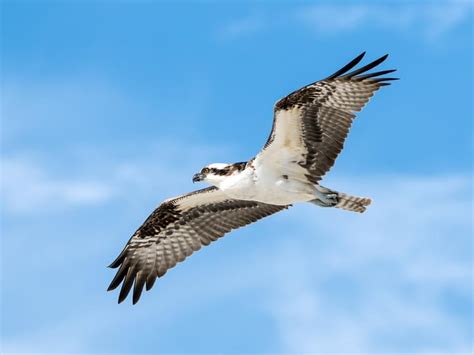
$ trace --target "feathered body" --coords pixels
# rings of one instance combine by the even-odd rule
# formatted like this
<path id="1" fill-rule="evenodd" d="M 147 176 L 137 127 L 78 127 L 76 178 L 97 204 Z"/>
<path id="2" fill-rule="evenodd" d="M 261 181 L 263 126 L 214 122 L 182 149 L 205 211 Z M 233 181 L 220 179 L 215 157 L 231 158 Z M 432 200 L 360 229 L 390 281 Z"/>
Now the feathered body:
<path id="1" fill-rule="evenodd" d="M 232 164 L 216 163 L 208 165 L 193 177 L 193 182 L 204 181 L 214 186 L 164 201 L 135 233 L 110 267 L 119 268 L 109 287 L 109 291 L 122 284 L 118 302 L 125 300 L 133 285 L 133 304 L 138 301 L 144 287 L 148 290 L 152 287 L 157 277 L 163 276 L 167 270 L 197 250 L 233 230 L 285 209 L 298 202 L 309 202 L 324 207 L 335 207 L 357 212 L 364 212 L 371 199 L 352 196 L 323 187 L 318 183 L 333 165 L 343 146 L 356 112 L 361 110 L 375 91 L 396 79 L 382 76 L 395 70 L 366 73 L 386 59 L 386 55 L 365 66 L 350 72 L 361 60 L 365 53 L 363 53 L 328 78 L 303 87 L 280 100 L 275 105 L 272 131 L 263 149 L 252 160 Z"/>
<path id="2" fill-rule="evenodd" d="M 314 199 L 317 190 L 314 185 L 294 172 L 295 168 L 291 165 L 281 167 L 281 169 L 267 169 L 265 165 L 260 164 L 258 160 L 252 160 L 246 165 L 245 169 L 241 171 L 228 176 L 221 181 L 216 181 L 214 184 L 228 196 L 237 199 L 255 201 L 271 204 L 284 206 L 299 202 L 306 202 Z M 212 180 L 205 180 L 212 183 Z"/>

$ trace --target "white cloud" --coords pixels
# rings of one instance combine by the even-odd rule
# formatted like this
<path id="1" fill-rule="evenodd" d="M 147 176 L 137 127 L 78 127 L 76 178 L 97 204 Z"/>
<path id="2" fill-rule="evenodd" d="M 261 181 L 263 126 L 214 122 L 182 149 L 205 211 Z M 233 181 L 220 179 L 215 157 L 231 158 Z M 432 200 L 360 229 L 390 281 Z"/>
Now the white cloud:
<path id="1" fill-rule="evenodd" d="M 286 269 L 286 274 L 299 275 L 295 278 L 281 278 L 270 310 L 278 323 L 286 352 L 404 352 L 459 353 L 472 351 L 471 346 L 472 323 L 466 320 L 473 316 L 468 304 L 460 305 L 466 313 L 464 321 L 442 303 L 447 292 L 459 294 L 467 303 L 472 297 L 472 253 L 471 246 L 472 224 L 472 194 L 469 177 L 457 176 L 436 177 L 397 177 L 367 180 L 356 190 L 368 191 L 375 201 L 365 215 L 350 215 L 333 211 L 322 212 L 306 209 L 299 220 L 306 231 L 313 230 L 320 233 L 311 244 L 299 247 L 293 253 L 299 260 L 296 266 L 289 262 L 279 267 Z M 346 186 L 357 186 L 357 182 L 352 179 Z M 317 212 L 320 218 L 313 222 L 313 215 Z"/>
<path id="2" fill-rule="evenodd" d="M 98 204 L 102 203 L 110 198 L 114 192 L 112 188 L 104 182 L 95 181 L 84 177 L 70 177 L 64 178 L 52 176 L 48 171 L 38 164 L 31 161 L 21 159 L 5 158 L 0 162 L 1 170 L 1 196 L 5 210 L 11 212 L 27 212 L 38 211 L 38 209 L 54 209 L 72 206 L 81 206 Z"/>
<path id="3" fill-rule="evenodd" d="M 77 208 L 104 204 L 114 199 L 131 200 L 133 195 L 137 198 L 148 196 L 170 198 L 169 194 L 181 194 L 186 192 L 181 185 L 184 181 L 190 183 L 194 171 L 224 151 L 217 153 L 217 149 L 196 145 L 190 149 L 186 161 L 177 161 L 172 158 L 180 155 L 187 143 L 175 141 L 173 142 L 161 141 L 159 147 L 152 144 L 143 144 L 133 161 L 122 158 L 118 154 L 107 154 L 97 149 L 90 151 L 86 148 L 80 153 L 81 157 L 71 157 L 58 167 L 42 158 L 41 153 L 34 157 L 26 153 L 0 158 L 1 176 L 0 194 L 5 212 L 18 214 L 39 213 L 52 213 L 63 208 Z M 94 154 L 94 163 L 89 162 L 90 154 Z M 194 189 L 201 188 L 195 185 Z"/>
<path id="4" fill-rule="evenodd" d="M 275 11 L 265 16 L 255 13 L 230 22 L 218 30 L 222 38 L 233 39 L 250 35 L 269 28 L 301 25 L 320 35 L 333 36 L 353 31 L 363 28 L 401 33 L 413 36 L 417 35 L 429 41 L 433 41 L 448 33 L 459 25 L 467 21 L 472 14 L 472 1 L 448 1 L 447 2 L 389 3 L 367 3 L 363 2 L 343 3 L 320 2 L 302 7 L 292 12 L 280 13 Z"/>
<path id="5" fill-rule="evenodd" d="M 367 19 L 371 11 L 371 7 L 367 5 L 344 5 L 314 5 L 304 9 L 299 13 L 301 20 L 311 27 L 314 30 L 325 33 L 334 33 L 353 30 L 363 24 Z"/>
<path id="6" fill-rule="evenodd" d="M 434 39 L 446 33 L 465 21 L 472 15 L 473 10 L 472 1 L 454 1 L 450 3 L 434 5 L 427 9 L 425 33 L 429 38 Z"/>
<path id="7" fill-rule="evenodd" d="M 468 1 L 453 1 L 441 3 L 418 3 L 368 4 L 364 3 L 346 4 L 319 4 L 308 6 L 299 12 L 298 17 L 308 26 L 315 31 L 322 34 L 338 34 L 343 32 L 352 31 L 362 27 L 381 28 L 390 31 L 401 31 L 409 33 L 419 32 L 428 39 L 434 39 L 448 32 L 468 19 L 472 11 L 472 3 Z"/>
<path id="8" fill-rule="evenodd" d="M 211 147 L 185 141 L 172 140 L 153 134 L 137 139 L 135 134 L 128 138 L 128 132 L 139 127 L 141 123 L 149 124 L 150 117 L 167 117 L 152 126 L 158 131 L 169 126 L 166 121 L 175 119 L 184 123 L 178 127 L 181 133 L 194 129 L 193 121 L 200 115 L 200 109 L 206 105 L 206 88 L 198 90 L 193 80 L 183 91 L 188 105 L 175 107 L 169 112 L 165 111 L 173 105 L 173 100 L 156 104 L 147 98 L 131 96 L 115 85 L 95 78 L 73 77 L 44 81 L 12 80 L 2 82 L 2 136 L 5 149 L 0 157 L 1 193 L 3 210 L 10 213 L 37 213 L 54 212 L 60 209 L 99 205 L 118 197 L 125 197 L 128 191 L 134 191 L 138 194 L 147 188 L 163 192 L 184 179 L 190 181 L 194 170 L 225 153 L 225 149 Z M 185 162 L 177 159 L 185 147 L 189 147 Z M 121 143 L 114 142 L 118 137 Z"/>
<path id="9" fill-rule="evenodd" d="M 129 326 L 146 322 L 156 335 L 156 344 L 163 343 L 162 336 L 182 322 L 195 317 L 203 309 L 212 310 L 215 303 L 229 302 L 236 297 L 252 303 L 256 310 L 267 313 L 277 332 L 276 339 L 282 352 L 347 353 L 458 353 L 470 351 L 469 305 L 454 305 L 462 308 L 462 314 L 445 304 L 445 293 L 453 293 L 467 302 L 472 298 L 472 265 L 471 232 L 472 193 L 469 176 L 454 175 L 450 176 L 404 176 L 353 178 L 327 182 L 328 186 L 350 193 L 371 196 L 375 202 L 364 215 L 333 209 L 323 209 L 310 205 L 302 205 L 241 231 L 240 239 L 230 236 L 198 253 L 164 278 L 150 293 L 145 294 L 139 307 L 116 306 L 112 294 L 101 297 L 105 309 L 97 310 L 97 304 L 78 305 L 79 311 L 61 322 L 34 332 L 5 339 L 4 351 L 35 350 L 49 352 L 55 344 L 57 351 L 94 352 L 94 346 L 113 329 L 127 330 Z M 237 243 L 253 243 L 250 248 L 239 249 Z M 63 340 L 71 338 L 74 342 L 55 343 L 58 336 Z M 145 182 L 148 193 L 154 193 L 154 188 Z M 180 351 L 182 345 L 176 344 L 174 349 Z M 223 347 L 220 352 L 232 351 Z"/>

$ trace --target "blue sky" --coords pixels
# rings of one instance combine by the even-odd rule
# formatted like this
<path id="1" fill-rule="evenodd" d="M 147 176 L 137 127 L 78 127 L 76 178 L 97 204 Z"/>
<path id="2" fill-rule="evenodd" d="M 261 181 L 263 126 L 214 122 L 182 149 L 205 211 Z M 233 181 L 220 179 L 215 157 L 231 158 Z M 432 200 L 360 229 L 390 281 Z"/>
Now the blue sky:
<path id="1" fill-rule="evenodd" d="M 102 1 L 1 1 L 1 232 L 1 334 L 2 352 L 83 353 L 193 352 L 430 353 L 471 353 L 473 348 L 472 273 L 472 146 L 473 8 L 471 2 L 235 2 L 227 4 L 214 2 Z M 116 303 L 117 294 L 104 292 L 115 271 L 106 268 L 138 226 L 163 199 L 195 189 L 191 181 L 193 173 L 210 162 L 231 162 L 249 159 L 261 148 L 271 128 L 273 102 L 291 91 L 334 72 L 364 50 L 368 60 L 390 53 L 383 69 L 397 68 L 400 81 L 376 94 L 355 123 L 341 155 L 324 185 L 352 194 L 371 197 L 375 203 L 362 215 L 304 204 L 235 232 L 192 256 L 160 279 L 136 306 Z"/>

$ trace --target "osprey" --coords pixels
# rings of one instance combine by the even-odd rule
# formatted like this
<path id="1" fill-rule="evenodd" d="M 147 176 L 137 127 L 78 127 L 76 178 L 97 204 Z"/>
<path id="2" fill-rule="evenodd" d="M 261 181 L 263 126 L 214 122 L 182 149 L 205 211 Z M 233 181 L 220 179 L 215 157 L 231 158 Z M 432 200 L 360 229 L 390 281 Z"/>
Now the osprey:
<path id="1" fill-rule="evenodd" d="M 168 270 L 202 247 L 208 245 L 232 230 L 246 225 L 283 210 L 298 202 L 308 202 L 324 207 L 334 207 L 362 213 L 371 202 L 369 198 L 356 197 L 320 186 L 320 180 L 332 166 L 341 150 L 357 111 L 361 110 L 376 91 L 396 78 L 382 76 L 396 70 L 386 70 L 366 73 L 387 59 L 387 55 L 350 72 L 363 58 L 365 51 L 342 68 L 325 79 L 308 85 L 288 95 L 275 104 L 272 131 L 262 150 L 252 160 L 232 164 L 216 163 L 207 166 L 193 176 L 193 182 L 207 182 L 213 186 L 164 201 L 145 221 L 132 236 L 122 251 L 110 267 L 119 268 L 108 289 L 112 290 L 122 284 L 118 302 L 122 302 L 127 297 L 133 285 L 133 305 L 139 300 L 144 286 L 147 291 L 151 289 L 157 277 L 162 277 Z"/>

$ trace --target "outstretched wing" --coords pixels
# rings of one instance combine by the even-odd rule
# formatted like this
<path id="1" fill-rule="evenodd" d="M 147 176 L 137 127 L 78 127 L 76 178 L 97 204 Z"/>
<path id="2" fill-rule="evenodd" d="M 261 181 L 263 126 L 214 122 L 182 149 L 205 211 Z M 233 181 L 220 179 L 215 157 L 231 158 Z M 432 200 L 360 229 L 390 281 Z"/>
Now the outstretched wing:
<path id="1" fill-rule="evenodd" d="M 263 149 L 257 156 L 254 164 L 282 171 L 287 168 L 291 172 L 303 174 L 311 183 L 317 183 L 322 177 L 333 165 L 335 160 L 342 149 L 356 112 L 361 110 L 373 95 L 380 87 L 389 85 L 389 81 L 397 79 L 382 76 L 396 70 L 386 70 L 369 73 L 365 73 L 384 61 L 388 55 L 382 57 L 367 65 L 348 73 L 353 68 L 359 63 L 365 54 L 364 52 L 345 66 L 327 78 L 304 87 L 290 94 L 276 103 L 274 111 L 274 119 L 271 133 Z"/>
<path id="2" fill-rule="evenodd" d="M 110 267 L 119 268 L 108 289 L 109 291 L 116 288 L 122 283 L 119 299 L 119 303 L 125 299 L 134 284 L 133 297 L 133 305 L 138 301 L 145 285 L 147 290 L 151 289 L 157 277 L 161 277 L 171 268 L 194 252 L 223 236 L 230 231 L 248 224 L 287 208 L 289 206 L 279 206 L 250 201 L 237 200 L 229 198 L 218 189 L 214 187 L 210 187 L 163 202 L 146 220 L 140 228 L 133 235 L 123 250 Z"/>

